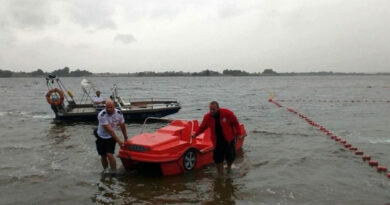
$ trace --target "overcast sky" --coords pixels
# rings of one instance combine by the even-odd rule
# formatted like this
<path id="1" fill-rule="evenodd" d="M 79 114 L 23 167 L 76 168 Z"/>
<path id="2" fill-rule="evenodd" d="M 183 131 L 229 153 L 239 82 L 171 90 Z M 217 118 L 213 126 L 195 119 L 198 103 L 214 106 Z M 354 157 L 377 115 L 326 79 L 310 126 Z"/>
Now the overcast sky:
<path id="1" fill-rule="evenodd" d="M 179 71 L 197 72 L 206 69 L 221 71 L 225 69 L 237 69 L 252 72 L 261 72 L 265 69 L 270 68 L 278 72 L 333 71 L 340 72 L 390 72 L 390 0 L 205 0 L 0 0 L 0 69 L 16 71 L 32 71 L 39 68 L 45 71 L 50 71 L 68 66 L 71 70 L 84 69 L 95 72 Z"/>

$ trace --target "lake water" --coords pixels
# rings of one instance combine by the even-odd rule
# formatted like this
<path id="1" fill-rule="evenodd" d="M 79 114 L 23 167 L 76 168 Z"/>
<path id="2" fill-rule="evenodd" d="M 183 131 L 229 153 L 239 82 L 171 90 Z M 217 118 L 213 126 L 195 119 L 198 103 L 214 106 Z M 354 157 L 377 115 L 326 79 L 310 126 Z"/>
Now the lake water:
<path id="1" fill-rule="evenodd" d="M 113 83 L 119 84 L 120 95 L 124 97 L 176 97 L 182 104 L 182 110 L 168 118 L 201 119 L 208 109 L 208 101 L 218 100 L 222 106 L 233 110 L 241 122 L 245 124 L 248 135 L 244 144 L 242 153 L 235 162 L 233 173 L 218 178 L 214 165 L 189 173 L 168 177 L 161 177 L 134 172 L 126 172 L 121 166 L 116 174 L 102 174 L 102 168 L 96 151 L 92 129 L 97 126 L 93 123 L 56 123 L 53 119 L 54 115 L 45 99 L 46 87 L 45 80 L 40 78 L 0 78 L 0 187 L 0 204 L 275 204 L 390 204 L 390 181 L 384 173 L 379 173 L 351 152 L 285 109 L 291 107 L 309 117 L 370 155 L 382 165 L 390 168 L 390 102 L 390 76 L 313 76 L 283 77 L 173 77 L 89 78 L 102 92 L 103 97 L 108 97 Z M 62 78 L 63 82 L 77 97 L 81 97 L 80 78 Z M 141 128 L 139 124 L 127 124 L 129 137 L 138 134 Z M 271 93 L 285 107 L 279 108 L 267 101 Z M 162 124 L 152 124 L 150 129 L 157 129 Z"/>

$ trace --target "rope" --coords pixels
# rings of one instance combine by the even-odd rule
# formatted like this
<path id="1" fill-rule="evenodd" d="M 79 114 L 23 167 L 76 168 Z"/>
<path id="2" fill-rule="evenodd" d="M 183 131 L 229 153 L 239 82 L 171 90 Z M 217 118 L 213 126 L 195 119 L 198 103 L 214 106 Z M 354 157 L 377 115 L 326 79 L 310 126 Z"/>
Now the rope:
<path id="1" fill-rule="evenodd" d="M 361 156 L 362 160 L 368 162 L 369 165 L 375 168 L 376 168 L 379 173 L 387 173 L 386 175 L 389 180 L 390 178 L 390 172 L 386 172 L 388 171 L 387 167 L 383 166 L 380 166 L 379 162 L 371 159 L 372 158 L 368 155 L 364 155 L 364 152 L 355 147 L 342 138 L 335 135 L 333 133 L 323 126 L 317 123 L 308 117 L 291 108 L 287 108 L 287 112 L 288 111 L 292 113 L 305 120 L 307 123 L 321 131 L 325 134 L 331 139 L 345 147 L 345 149 L 348 149 L 358 156 Z M 283 107 L 279 102 L 273 99 L 273 94 L 272 97 L 272 99 L 270 94 L 269 102 L 274 104 L 279 107 Z"/>
<path id="2" fill-rule="evenodd" d="M 369 99 L 371 100 L 365 99 L 360 99 L 362 100 L 357 99 L 357 100 L 337 99 L 279 99 L 276 101 L 283 102 L 312 102 L 331 103 L 390 103 L 390 100 L 375 100 Z"/>

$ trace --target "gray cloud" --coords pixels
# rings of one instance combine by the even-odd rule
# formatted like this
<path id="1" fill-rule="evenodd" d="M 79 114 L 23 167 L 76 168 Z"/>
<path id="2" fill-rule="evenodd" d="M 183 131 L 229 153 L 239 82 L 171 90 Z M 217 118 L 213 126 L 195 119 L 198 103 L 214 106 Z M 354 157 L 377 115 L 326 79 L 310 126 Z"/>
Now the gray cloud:
<path id="1" fill-rule="evenodd" d="M 0 23 L 4 26 L 8 26 L 15 27 L 15 26 L 23 28 L 30 28 L 41 29 L 47 26 L 57 24 L 59 19 L 51 9 L 51 5 L 52 1 L 46 0 L 37 1 L 23 0 L 12 0 L 14 1 L 9 1 L 2 3 L 3 8 L 2 15 L 0 14 L 2 18 L 2 22 Z"/>
<path id="2" fill-rule="evenodd" d="M 103 0 L 73 0 L 70 10 L 71 18 L 74 22 L 79 24 L 85 27 L 95 27 L 99 29 L 103 28 L 114 29 L 117 27 L 112 17 L 115 11 L 115 0 L 111 1 Z"/>
<path id="3" fill-rule="evenodd" d="M 14 36 L 14 32 L 7 30 L 1 30 L 0 33 L 0 54 L 1 54 L 3 50 L 2 48 L 4 48 L 5 49 L 8 45 L 9 44 L 15 41 L 16 39 L 15 34 Z M 1 25 L 0 27 L 1 29 Z"/>
<path id="4" fill-rule="evenodd" d="M 117 34 L 114 38 L 115 41 L 117 41 L 127 44 L 134 42 L 136 42 L 136 40 L 133 35 L 129 34 Z"/>
<path id="5" fill-rule="evenodd" d="M 366 0 L 345 1 L 333 0 L 319 0 L 315 1 L 299 0 L 292 1 L 282 0 L 228 0 L 224 1 L 212 0 L 185 1 L 179 0 L 49 0 L 0 0 L 0 67 L 4 67 L 25 70 L 31 67 L 60 67 L 64 65 L 88 66 L 104 72 L 108 64 L 116 72 L 121 72 L 130 67 L 139 69 L 171 67 L 189 71 L 199 70 L 205 67 L 219 69 L 226 67 L 258 72 L 263 68 L 272 68 L 279 72 L 328 70 L 353 72 L 388 71 L 390 63 L 390 15 L 388 11 L 390 0 L 374 0 L 368 4 Z M 130 46 L 117 46 L 112 41 L 123 44 L 135 43 Z M 137 33 L 137 39 L 129 33 Z M 128 57 L 131 52 L 132 59 Z"/>
<path id="6" fill-rule="evenodd" d="M 173 20 L 179 16 L 183 14 L 191 13 L 195 15 L 198 13 L 205 11 L 209 11 L 218 15 L 217 17 L 226 18 L 242 14 L 246 11 L 254 8 L 240 8 L 240 1 L 234 0 L 215 1 L 205 0 L 190 1 L 172 0 L 166 0 L 162 1 L 156 0 L 134 0 L 130 1 L 122 0 L 122 6 L 126 11 L 125 15 L 132 21 L 138 20 L 143 18 L 152 19 L 166 19 Z"/>
<path id="7" fill-rule="evenodd" d="M 246 9 L 240 8 L 238 4 L 236 2 L 222 1 L 225 2 L 225 3 L 221 5 L 219 10 L 218 11 L 219 16 L 222 18 L 227 18 L 243 14 L 248 10 Z"/>
<path id="8" fill-rule="evenodd" d="M 103 58 L 95 53 L 99 53 L 97 49 L 87 44 L 78 44 L 70 45 L 66 43 L 62 43 L 55 39 L 48 37 L 43 37 L 38 40 L 30 42 L 27 44 L 15 44 L 10 47 L 6 48 L 7 50 L 6 56 L 2 57 L 0 52 L 0 69 L 10 69 L 16 71 L 26 71 L 30 72 L 39 68 L 43 69 L 47 71 L 67 66 L 74 67 L 85 67 L 92 62 L 98 61 Z M 92 61 L 89 59 L 97 59 Z M 2 49 L 0 44 L 0 49 Z"/>
<path id="9" fill-rule="evenodd" d="M 59 23 L 61 13 L 65 17 L 69 17 L 74 22 L 85 27 L 94 27 L 99 29 L 104 28 L 108 28 L 112 29 L 116 28 L 115 22 L 113 21 L 112 17 L 115 11 L 115 0 L 111 1 L 99 0 L 67 0 L 69 1 L 61 0 L 7 0 L 1 3 L 2 7 L 0 10 L 0 27 L 12 27 L 42 29 L 48 26 L 51 26 Z M 57 10 L 61 7 L 62 11 Z"/>
<path id="10" fill-rule="evenodd" d="M 140 19 L 165 19 L 174 20 L 178 16 L 192 11 L 196 11 L 203 8 L 203 7 L 208 5 L 211 2 L 207 0 L 188 1 L 174 0 L 165 0 L 161 1 L 157 0 L 131 0 L 133 1 L 122 0 L 122 8 L 126 11 L 125 14 L 127 16 L 127 20 L 132 21 L 136 21 Z"/>

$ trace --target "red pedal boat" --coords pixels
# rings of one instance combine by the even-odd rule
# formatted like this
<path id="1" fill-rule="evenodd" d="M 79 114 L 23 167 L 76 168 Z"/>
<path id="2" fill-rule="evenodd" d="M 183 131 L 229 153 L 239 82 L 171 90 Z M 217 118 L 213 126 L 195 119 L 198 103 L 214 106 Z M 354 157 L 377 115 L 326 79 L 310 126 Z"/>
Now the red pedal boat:
<path id="1" fill-rule="evenodd" d="M 144 163 L 159 165 L 164 176 L 173 175 L 198 169 L 213 162 L 213 152 L 214 148 L 210 136 L 210 129 L 208 129 L 203 133 L 193 139 L 191 137 L 192 133 L 197 130 L 199 125 L 197 120 L 172 120 L 168 126 L 163 127 L 152 133 L 142 133 L 129 139 L 124 142 L 124 146 L 120 148 L 119 156 L 126 170 L 131 170 Z M 241 149 L 245 137 L 236 139 L 236 150 Z M 241 132 L 247 135 L 243 124 L 240 124 Z"/>

